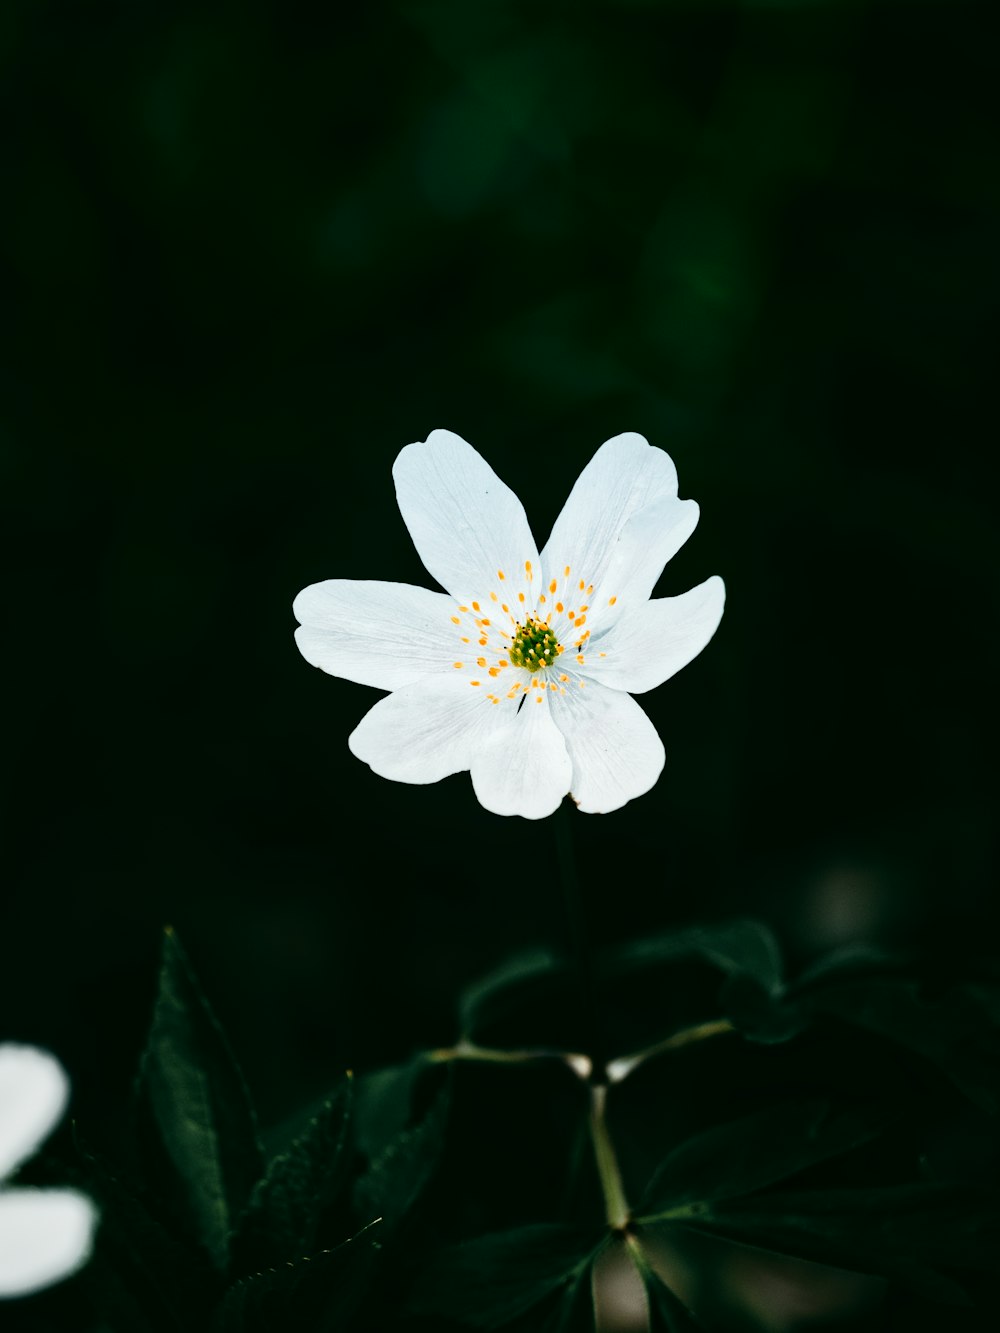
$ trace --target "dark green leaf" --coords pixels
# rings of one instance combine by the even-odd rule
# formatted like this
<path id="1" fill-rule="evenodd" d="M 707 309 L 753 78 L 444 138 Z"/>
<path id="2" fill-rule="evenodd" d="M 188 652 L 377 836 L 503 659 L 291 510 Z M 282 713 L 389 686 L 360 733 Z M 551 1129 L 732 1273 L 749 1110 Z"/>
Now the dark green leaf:
<path id="1" fill-rule="evenodd" d="M 915 1053 L 937 1066 L 974 1102 L 990 1112 L 1000 1111 L 1000 1042 L 982 1007 L 955 993 L 933 1001 L 922 997 L 919 983 L 906 977 L 870 977 L 846 981 L 814 990 L 800 1000 L 801 1005 L 816 1013 L 822 1013 L 873 1032 Z"/>
<path id="2" fill-rule="evenodd" d="M 537 950 L 515 955 L 486 976 L 468 986 L 459 998 L 459 1019 L 461 1035 L 468 1040 L 476 1038 L 481 1030 L 500 1020 L 509 1010 L 520 1005 L 522 987 L 541 984 L 563 970 L 555 957 L 548 950 Z"/>
<path id="3" fill-rule="evenodd" d="M 110 1328 L 133 1333 L 188 1333 L 218 1282 L 199 1246 L 185 1245 L 155 1216 L 133 1181 L 76 1140 L 84 1172 L 77 1182 L 97 1203 L 102 1212 L 95 1256 L 81 1277 L 94 1294 L 94 1304 L 102 1312 Z"/>
<path id="4" fill-rule="evenodd" d="M 684 1223 L 725 1237 L 798 1257 L 902 1279 L 921 1288 L 935 1299 L 959 1299 L 962 1289 L 935 1268 L 995 1271 L 1000 1244 L 1000 1203 L 992 1193 L 931 1183 L 871 1189 L 829 1190 L 761 1195 L 715 1203 Z"/>
<path id="5" fill-rule="evenodd" d="M 781 953 L 774 935 L 766 925 L 754 920 L 742 920 L 711 927 L 689 928 L 630 944 L 614 955 L 620 971 L 623 965 L 641 966 L 693 957 L 701 958 L 728 976 L 746 976 L 752 978 L 769 994 L 775 992 L 781 984 L 782 970 Z"/>
<path id="6" fill-rule="evenodd" d="M 297 1333 L 339 1333 L 346 1329 L 370 1287 L 379 1246 L 372 1238 L 379 1228 L 366 1227 L 363 1231 L 337 1248 L 267 1269 L 234 1283 L 225 1294 L 216 1311 L 211 1333 L 272 1333 L 276 1330 L 293 1330 Z"/>
<path id="7" fill-rule="evenodd" d="M 449 1085 L 445 1085 L 438 1094 L 424 1118 L 416 1125 L 403 1131 L 371 1162 L 367 1171 L 355 1186 L 354 1199 L 355 1207 L 360 1217 L 383 1220 L 385 1234 L 395 1229 L 416 1203 L 435 1170 L 441 1153 L 449 1099 Z"/>
<path id="8" fill-rule="evenodd" d="M 570 1227 L 559 1224 L 535 1224 L 511 1231 L 492 1233 L 439 1251 L 419 1280 L 413 1296 L 413 1306 L 418 1313 L 451 1319 L 482 1328 L 499 1328 L 520 1317 L 576 1282 L 589 1267 L 596 1241 Z"/>
<path id="9" fill-rule="evenodd" d="M 351 1162 L 347 1142 L 351 1108 L 353 1081 L 349 1075 L 341 1086 L 324 1104 L 286 1151 L 278 1154 L 270 1163 L 264 1176 L 257 1182 L 234 1239 L 234 1259 L 244 1270 L 278 1259 L 295 1261 L 316 1248 L 319 1224 L 326 1209 L 337 1199 Z"/>
<path id="10" fill-rule="evenodd" d="M 723 1014 L 741 1034 L 753 1041 L 769 1044 L 784 1042 L 799 1034 L 809 1023 L 808 1015 L 796 1006 L 786 1001 L 780 992 L 770 993 L 752 977 L 745 975 L 729 977 L 721 990 L 720 1007 Z"/>
<path id="11" fill-rule="evenodd" d="M 704 1131 L 673 1149 L 654 1172 L 637 1211 L 639 1217 L 699 1203 L 742 1196 L 776 1183 L 808 1167 L 867 1142 L 884 1128 L 887 1114 L 881 1110 L 832 1113 L 826 1101 L 781 1103 Z"/>
<path id="12" fill-rule="evenodd" d="M 687 1307 L 651 1266 L 644 1251 L 640 1235 L 629 1235 L 627 1242 L 630 1255 L 643 1280 L 645 1288 L 649 1312 L 649 1333 L 696 1333 L 701 1327 Z"/>
<path id="13" fill-rule="evenodd" d="M 141 1168 L 151 1189 L 199 1240 L 219 1270 L 224 1270 L 228 1261 L 229 1235 L 261 1171 L 261 1156 L 248 1094 L 226 1039 L 213 1016 L 174 933 L 165 932 L 159 988 L 137 1086 L 137 1127 Z"/>
<path id="14" fill-rule="evenodd" d="M 650 1274 L 646 1279 L 646 1289 L 649 1305 L 650 1333 L 694 1333 L 702 1327 L 675 1293 L 656 1274 Z"/>
<path id="15" fill-rule="evenodd" d="M 559 1294 L 555 1307 L 543 1326 L 544 1333 L 595 1333 L 595 1315 L 592 1291 L 592 1269 L 589 1263 Z"/>
<path id="16" fill-rule="evenodd" d="M 433 1067 L 422 1053 L 406 1063 L 375 1070 L 354 1079 L 354 1140 L 359 1150 L 370 1159 L 376 1157 L 409 1126 L 413 1117 L 414 1098 L 421 1082 Z"/>

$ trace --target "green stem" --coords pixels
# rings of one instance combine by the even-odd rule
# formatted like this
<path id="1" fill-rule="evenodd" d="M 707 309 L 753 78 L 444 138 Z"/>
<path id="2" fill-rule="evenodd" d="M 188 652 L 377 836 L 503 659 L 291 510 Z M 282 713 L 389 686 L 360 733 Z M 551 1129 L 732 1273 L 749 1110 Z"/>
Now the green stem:
<path id="1" fill-rule="evenodd" d="M 463 1040 L 451 1047 L 435 1049 L 427 1052 L 425 1058 L 434 1063 L 444 1063 L 460 1061 L 501 1064 L 524 1064 L 548 1060 L 557 1060 L 567 1065 L 580 1079 L 589 1080 L 592 1064 L 586 1055 L 545 1048 L 529 1048 L 510 1050 L 481 1047 L 469 1041 Z"/>
<path id="2" fill-rule="evenodd" d="M 588 1049 L 594 1071 L 603 1071 L 603 1052 L 599 1039 L 599 1030 L 595 1000 L 592 959 L 589 936 L 584 912 L 579 878 L 577 870 L 571 822 L 575 813 L 575 806 L 571 798 L 566 798 L 556 813 L 554 822 L 557 856 L 562 884 L 570 944 L 570 955 L 576 978 Z"/>
<path id="3" fill-rule="evenodd" d="M 593 1084 L 591 1090 L 590 1129 L 598 1175 L 604 1199 L 607 1223 L 613 1230 L 624 1231 L 629 1221 L 629 1210 L 624 1190 L 616 1152 L 608 1129 L 605 1112 L 606 1106 L 607 1084 Z"/>
<path id="4" fill-rule="evenodd" d="M 607 1072 L 609 1082 L 613 1083 L 620 1082 L 637 1067 L 649 1059 L 661 1054 L 704 1040 L 717 1036 L 726 1035 L 736 1031 L 734 1026 L 728 1019 L 718 1019 L 705 1022 L 679 1031 L 664 1039 L 628 1056 L 618 1057 L 608 1063 Z"/>

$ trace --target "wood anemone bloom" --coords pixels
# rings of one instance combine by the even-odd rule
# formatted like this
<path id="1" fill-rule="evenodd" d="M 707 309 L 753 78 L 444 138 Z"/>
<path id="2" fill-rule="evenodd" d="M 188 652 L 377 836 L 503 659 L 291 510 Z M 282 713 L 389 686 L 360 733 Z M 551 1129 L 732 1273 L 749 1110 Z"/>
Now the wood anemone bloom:
<path id="1" fill-rule="evenodd" d="M 403 584 L 335 579 L 308 586 L 294 601 L 297 645 L 307 661 L 328 673 L 391 692 L 372 707 L 348 740 L 352 752 L 385 778 L 422 785 L 468 769 L 480 804 L 496 814 L 540 818 L 551 815 L 568 792 L 583 812 L 609 812 L 651 789 L 662 769 L 665 753 L 656 729 L 632 697 L 667 680 L 702 650 L 718 626 L 724 606 L 724 582 L 715 576 L 678 597 L 650 600 L 661 569 L 693 532 L 700 512 L 694 500 L 679 500 L 676 470 L 669 456 L 635 434 L 622 434 L 604 443 L 580 475 L 540 555 L 520 501 L 470 445 L 449 431 L 438 430 L 400 452 L 393 469 L 398 505 L 421 560 L 445 593 Z"/>
<path id="2" fill-rule="evenodd" d="M 0 1044 L 0 1297 L 23 1296 L 53 1284 L 77 1270 L 90 1256 L 97 1213 L 91 1200 L 73 1189 L 13 1187 L 6 1181 L 26 1159 L 33 1155 L 63 1114 L 68 1098 L 68 1080 L 61 1066 L 51 1055 L 33 1046 L 5 1043 Z"/>

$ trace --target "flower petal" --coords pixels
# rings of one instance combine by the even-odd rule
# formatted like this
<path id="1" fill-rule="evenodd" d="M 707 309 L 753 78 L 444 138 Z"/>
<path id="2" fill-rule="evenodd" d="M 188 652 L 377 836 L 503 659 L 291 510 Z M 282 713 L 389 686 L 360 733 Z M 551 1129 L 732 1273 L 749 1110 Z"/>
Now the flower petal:
<path id="1" fill-rule="evenodd" d="M 665 565 L 694 531 L 699 519 L 699 505 L 694 501 L 663 497 L 633 514 L 625 524 L 609 557 L 598 596 L 605 594 L 616 597 L 615 607 L 603 606 L 601 613 L 601 625 L 607 625 L 629 609 L 642 605 L 648 600 Z"/>
<path id="2" fill-rule="evenodd" d="M 650 601 L 627 609 L 607 635 L 592 641 L 583 674 L 616 690 L 639 693 L 655 688 L 677 672 L 703 650 L 720 623 L 725 601 L 725 588 L 721 578 L 714 576 L 680 596 Z"/>
<path id="3" fill-rule="evenodd" d="M 458 645 L 455 627 L 450 618 L 456 606 L 446 595 L 407 584 L 373 581 L 329 580 L 306 587 L 295 599 L 292 612 L 301 623 L 294 636 L 305 660 L 334 676 L 391 691 L 451 666 Z"/>
<path id="4" fill-rule="evenodd" d="M 563 736 L 553 721 L 548 704 L 549 694 L 526 697 L 514 719 L 514 724 L 496 733 L 477 750 L 471 766 L 471 775 L 477 798 L 486 809 L 497 815 L 540 819 L 552 814 L 570 789 L 572 765 Z"/>
<path id="5" fill-rule="evenodd" d="M 467 678 L 429 678 L 388 695 L 371 708 L 347 741 L 352 752 L 382 777 L 415 784 L 435 783 L 450 774 L 469 769 L 478 748 L 498 731 L 510 725 L 516 712 L 513 707 L 493 706 L 484 696 L 483 688 L 471 688 Z"/>
<path id="6" fill-rule="evenodd" d="M 602 444 L 578 478 L 545 546 L 541 561 L 546 579 L 568 564 L 572 567 L 574 578 L 580 577 L 611 594 L 622 594 L 625 574 L 619 554 L 616 571 L 610 568 L 624 530 L 631 519 L 653 505 L 661 505 L 657 527 L 666 526 L 677 529 L 678 539 L 662 560 L 653 582 L 668 559 L 690 534 L 697 520 L 697 509 L 692 523 L 688 502 L 677 500 L 678 481 L 675 466 L 665 451 L 650 446 L 641 435 L 626 432 Z M 611 588 L 607 578 L 614 571 L 616 586 Z"/>
<path id="7" fill-rule="evenodd" d="M 526 561 L 539 570 L 537 549 L 521 502 L 471 445 L 447 430 L 434 430 L 425 442 L 408 445 L 398 455 L 393 470 L 399 507 L 420 558 L 431 575 L 460 602 L 478 598 L 499 587 L 498 572 L 503 571 L 505 585 L 515 593 L 524 585 Z"/>
<path id="8" fill-rule="evenodd" d="M 85 1263 L 91 1252 L 98 1214 L 92 1201 L 76 1191 L 48 1189 L 11 1189 L 0 1192 L 0 1297 L 27 1295 L 67 1277 Z"/>
<path id="9" fill-rule="evenodd" d="M 617 809 L 650 789 L 656 781 L 664 765 L 664 748 L 655 729 L 642 709 L 628 694 L 612 690 L 593 680 L 583 688 L 571 686 L 565 695 L 552 695 L 551 702 L 554 720 L 565 738 L 573 764 L 571 794 L 581 810 L 588 813 L 606 813 Z"/>
<path id="10" fill-rule="evenodd" d="M 33 1154 L 62 1116 L 69 1096 L 68 1078 L 59 1062 L 47 1052 L 30 1045 L 3 1042 L 0 1046 L 0 1180 L 8 1176 L 20 1163 Z"/>

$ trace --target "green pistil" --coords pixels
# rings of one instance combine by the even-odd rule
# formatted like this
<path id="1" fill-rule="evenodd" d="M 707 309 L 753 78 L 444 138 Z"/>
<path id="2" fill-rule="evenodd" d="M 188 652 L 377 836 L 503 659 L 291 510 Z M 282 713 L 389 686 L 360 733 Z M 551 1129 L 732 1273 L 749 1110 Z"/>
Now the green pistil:
<path id="1" fill-rule="evenodd" d="M 517 632 L 510 649 L 510 660 L 512 664 L 534 672 L 544 667 L 553 665 L 560 651 L 560 646 L 555 635 L 547 624 L 530 617 L 524 626 L 518 625 Z"/>

